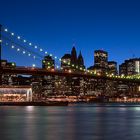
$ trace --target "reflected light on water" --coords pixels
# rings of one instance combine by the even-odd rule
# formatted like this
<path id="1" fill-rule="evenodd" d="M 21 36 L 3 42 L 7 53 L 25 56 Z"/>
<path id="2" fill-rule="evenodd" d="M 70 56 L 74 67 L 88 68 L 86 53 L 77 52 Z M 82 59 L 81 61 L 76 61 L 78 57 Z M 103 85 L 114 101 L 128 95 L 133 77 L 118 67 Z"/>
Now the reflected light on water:
<path id="1" fill-rule="evenodd" d="M 27 112 L 28 110 L 29 112 L 34 110 L 34 106 L 27 106 L 26 108 Z"/>
<path id="2" fill-rule="evenodd" d="M 140 111 L 140 107 L 135 107 L 133 108 L 137 111 Z"/>

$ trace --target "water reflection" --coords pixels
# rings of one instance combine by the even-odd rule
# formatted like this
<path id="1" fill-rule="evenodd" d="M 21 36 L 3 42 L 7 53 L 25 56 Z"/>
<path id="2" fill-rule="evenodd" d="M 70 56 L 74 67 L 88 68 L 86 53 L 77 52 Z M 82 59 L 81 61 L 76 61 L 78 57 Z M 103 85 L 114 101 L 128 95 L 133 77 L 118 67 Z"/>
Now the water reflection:
<path id="1" fill-rule="evenodd" d="M 139 130 L 140 126 L 140 106 L 137 105 L 129 106 L 118 104 L 114 106 L 113 104 L 108 105 L 94 104 L 74 104 L 76 105 L 71 105 L 67 107 L 34 107 L 30 106 L 26 107 L 0 107 L 0 125 L 1 123 L 0 132 L 0 137 L 3 140 L 17 140 L 21 139 L 32 140 L 112 140 L 112 139 L 116 140 L 120 139 L 129 140 L 140 140 L 140 134 Z"/>

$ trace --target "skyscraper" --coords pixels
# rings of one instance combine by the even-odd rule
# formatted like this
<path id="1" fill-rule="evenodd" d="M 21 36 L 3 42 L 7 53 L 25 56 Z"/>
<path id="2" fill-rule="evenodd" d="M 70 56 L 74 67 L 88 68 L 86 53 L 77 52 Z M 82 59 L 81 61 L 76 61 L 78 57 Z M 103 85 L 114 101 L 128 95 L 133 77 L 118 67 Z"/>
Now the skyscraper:
<path id="1" fill-rule="evenodd" d="M 71 52 L 71 64 L 76 65 L 77 65 L 77 53 L 74 45 Z"/>
<path id="2" fill-rule="evenodd" d="M 44 96 L 53 95 L 55 94 L 54 89 L 55 76 L 48 75 L 46 76 L 41 77 L 43 78 L 42 81 L 42 85 L 43 89 L 42 87 L 42 92 Z M 48 70 L 54 70 L 55 66 L 55 63 L 53 58 L 49 55 L 47 55 L 47 57 L 46 55 L 42 61 L 42 68 Z"/>
<path id="3" fill-rule="evenodd" d="M 78 66 L 83 69 L 85 68 L 84 64 L 84 60 L 82 55 L 81 52 L 82 51 L 80 51 L 77 61 Z"/>
<path id="4" fill-rule="evenodd" d="M 125 60 L 125 62 L 120 65 L 119 68 L 119 74 L 122 75 L 126 76 L 131 75 L 133 75 L 140 74 L 140 58 L 132 58 L 134 59 Z"/>
<path id="5" fill-rule="evenodd" d="M 106 51 L 100 50 L 95 50 L 94 55 L 94 69 L 98 72 L 96 73 L 105 74 L 107 72 L 108 64 L 108 53 Z"/>

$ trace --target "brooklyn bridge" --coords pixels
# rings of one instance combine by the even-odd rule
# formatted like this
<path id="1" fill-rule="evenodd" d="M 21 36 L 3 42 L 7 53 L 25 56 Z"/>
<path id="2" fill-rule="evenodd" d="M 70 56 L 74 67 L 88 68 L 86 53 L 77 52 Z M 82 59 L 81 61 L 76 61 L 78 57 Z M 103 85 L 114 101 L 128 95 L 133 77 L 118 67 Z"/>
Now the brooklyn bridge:
<path id="1" fill-rule="evenodd" d="M 37 90 L 38 93 L 41 88 L 41 92 L 47 95 L 54 95 L 52 94 L 59 95 L 93 95 L 97 96 L 100 94 L 113 97 L 118 96 L 126 96 L 139 97 L 140 91 L 140 78 L 139 74 L 126 76 L 112 73 L 110 73 L 107 71 L 103 72 L 99 72 L 95 70 L 87 69 L 84 65 L 75 63 L 74 58 L 73 60 L 67 59 L 59 58 L 55 55 L 48 53 L 48 51 L 40 47 L 25 39 L 6 28 L 0 25 L 0 63 L 1 61 L 0 68 L 0 83 L 1 87 L 6 86 L 14 86 L 21 85 L 19 86 L 28 85 L 32 85 L 33 89 Z M 6 56 L 2 56 L 4 47 L 11 50 L 12 52 L 21 54 L 21 58 L 23 55 L 27 56 L 27 62 L 29 57 L 32 58 L 33 65 L 29 67 L 25 66 L 17 66 L 16 62 L 8 63 L 14 60 L 7 60 Z M 42 67 L 38 67 L 35 64 L 36 61 L 40 61 L 42 63 Z M 35 88 L 38 87 L 38 89 Z"/>

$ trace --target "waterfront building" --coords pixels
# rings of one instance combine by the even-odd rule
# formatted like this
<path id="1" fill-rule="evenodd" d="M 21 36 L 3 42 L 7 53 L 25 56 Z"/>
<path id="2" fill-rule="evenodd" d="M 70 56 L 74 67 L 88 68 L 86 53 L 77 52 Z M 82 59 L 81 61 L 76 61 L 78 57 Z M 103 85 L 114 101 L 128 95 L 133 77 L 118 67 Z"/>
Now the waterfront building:
<path id="1" fill-rule="evenodd" d="M 108 72 L 107 73 L 111 75 L 117 75 L 118 74 L 117 69 L 117 62 L 113 61 L 108 61 Z"/>
<path id="2" fill-rule="evenodd" d="M 0 88 L 0 102 L 28 102 L 32 101 L 32 96 L 33 96 L 32 94 L 32 90 L 31 86 L 9 86 L 11 87 L 7 86 L 3 86 L 1 87 Z"/>
<path id="3" fill-rule="evenodd" d="M 108 67 L 108 53 L 106 51 L 100 50 L 95 50 L 94 53 L 94 69 L 101 74 L 106 74 Z"/>

